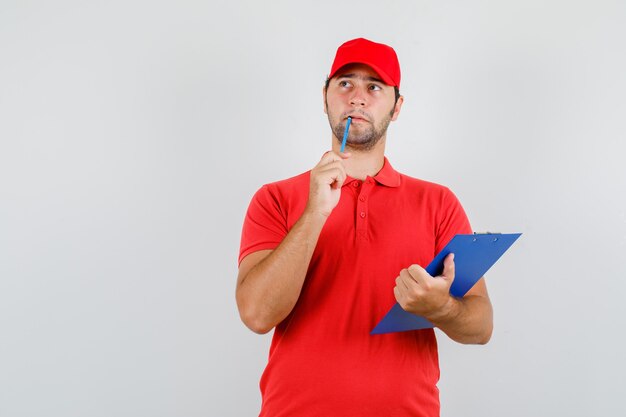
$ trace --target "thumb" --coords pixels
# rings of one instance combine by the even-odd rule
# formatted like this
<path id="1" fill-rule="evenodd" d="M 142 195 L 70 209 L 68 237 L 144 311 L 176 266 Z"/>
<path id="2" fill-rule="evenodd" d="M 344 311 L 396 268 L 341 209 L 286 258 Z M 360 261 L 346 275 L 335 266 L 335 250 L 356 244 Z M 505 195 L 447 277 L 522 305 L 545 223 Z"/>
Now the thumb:
<path id="1" fill-rule="evenodd" d="M 451 282 L 454 280 L 455 276 L 455 270 L 454 253 L 449 253 L 444 260 L 444 266 L 442 274 L 442 277 L 446 280 Z"/>

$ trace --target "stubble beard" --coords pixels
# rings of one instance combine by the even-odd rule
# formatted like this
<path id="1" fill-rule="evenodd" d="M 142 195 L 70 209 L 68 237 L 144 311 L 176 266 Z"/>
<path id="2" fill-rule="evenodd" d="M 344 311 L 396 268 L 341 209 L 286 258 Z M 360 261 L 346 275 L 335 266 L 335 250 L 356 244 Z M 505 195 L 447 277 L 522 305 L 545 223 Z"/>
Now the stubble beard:
<path id="1" fill-rule="evenodd" d="M 367 151 L 372 149 L 386 134 L 387 129 L 391 121 L 391 117 L 393 113 L 393 108 L 378 124 L 368 121 L 364 124 L 360 124 L 359 128 L 353 128 L 355 125 L 351 125 L 348 136 L 346 147 L 356 151 Z M 334 135 L 341 144 L 347 121 L 343 115 L 338 122 L 334 122 L 331 118 L 330 114 L 328 114 L 329 123 Z M 372 118 L 368 117 L 369 121 Z"/>

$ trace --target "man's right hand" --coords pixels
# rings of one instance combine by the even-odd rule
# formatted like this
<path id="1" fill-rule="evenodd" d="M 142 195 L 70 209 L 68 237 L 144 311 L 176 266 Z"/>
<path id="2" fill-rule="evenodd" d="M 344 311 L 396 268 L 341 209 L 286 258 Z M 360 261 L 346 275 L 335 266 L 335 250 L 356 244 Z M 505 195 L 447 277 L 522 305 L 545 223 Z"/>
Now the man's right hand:
<path id="1" fill-rule="evenodd" d="M 290 314 L 297 302 L 305 280 L 307 271 L 321 231 L 327 218 L 339 202 L 341 188 L 347 177 L 343 161 L 350 157 L 349 153 L 335 153 L 328 151 L 311 171 L 309 197 L 305 211 L 298 221 L 294 224 L 280 244 L 273 250 L 261 250 L 247 255 L 240 263 L 236 295 L 239 312 L 243 322 L 256 333 L 266 333 L 282 321 Z"/>
<path id="2" fill-rule="evenodd" d="M 352 155 L 349 153 L 336 153 L 332 151 L 328 151 L 323 156 L 318 164 L 311 170 L 310 177 L 310 186 L 308 202 L 305 211 L 320 214 L 325 217 L 329 216 L 338 203 L 341 193 L 341 188 L 347 176 L 343 162 Z"/>

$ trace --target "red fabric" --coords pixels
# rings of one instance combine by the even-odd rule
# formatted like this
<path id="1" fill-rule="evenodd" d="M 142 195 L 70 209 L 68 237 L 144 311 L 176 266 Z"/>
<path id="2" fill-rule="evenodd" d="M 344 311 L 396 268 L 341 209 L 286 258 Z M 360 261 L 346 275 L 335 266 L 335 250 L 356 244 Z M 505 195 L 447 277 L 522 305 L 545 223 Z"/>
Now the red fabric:
<path id="1" fill-rule="evenodd" d="M 399 62 L 396 54 L 393 48 L 387 45 L 373 42 L 363 38 L 358 38 L 346 42 L 338 48 L 328 77 L 332 78 L 339 69 L 346 65 L 354 63 L 361 63 L 370 66 L 381 78 L 387 85 L 400 87 L 401 74 Z"/>
<path id="2" fill-rule="evenodd" d="M 364 182 L 350 178 L 343 185 L 340 201 L 325 224 L 312 258 L 301 295 L 291 314 L 276 327 L 270 349 L 269 360 L 260 382 L 263 401 L 260 415 L 264 417 L 351 416 L 439 416 L 438 378 L 439 372 L 436 338 L 433 329 L 370 336 L 370 331 L 395 302 L 393 287 L 400 270 L 416 262 L 425 267 L 456 233 L 472 233 L 467 217 L 453 193 L 445 187 L 398 174 L 385 158 L 384 168 L 372 179 L 368 177 Z M 244 222 L 239 261 L 252 252 L 276 247 L 303 213 L 308 198 L 309 176 L 309 172 L 289 179 L 263 186 L 253 197 Z"/>

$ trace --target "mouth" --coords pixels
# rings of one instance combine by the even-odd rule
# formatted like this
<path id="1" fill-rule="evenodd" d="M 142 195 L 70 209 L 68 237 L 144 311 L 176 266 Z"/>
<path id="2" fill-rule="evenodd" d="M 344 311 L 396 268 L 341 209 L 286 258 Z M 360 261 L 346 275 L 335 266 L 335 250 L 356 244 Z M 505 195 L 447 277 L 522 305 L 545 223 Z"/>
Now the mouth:
<path id="1" fill-rule="evenodd" d="M 356 123 L 365 122 L 369 121 L 366 118 L 358 116 L 354 116 L 352 115 L 345 118 L 346 121 L 348 117 L 349 117 L 352 119 L 352 123 Z"/>

